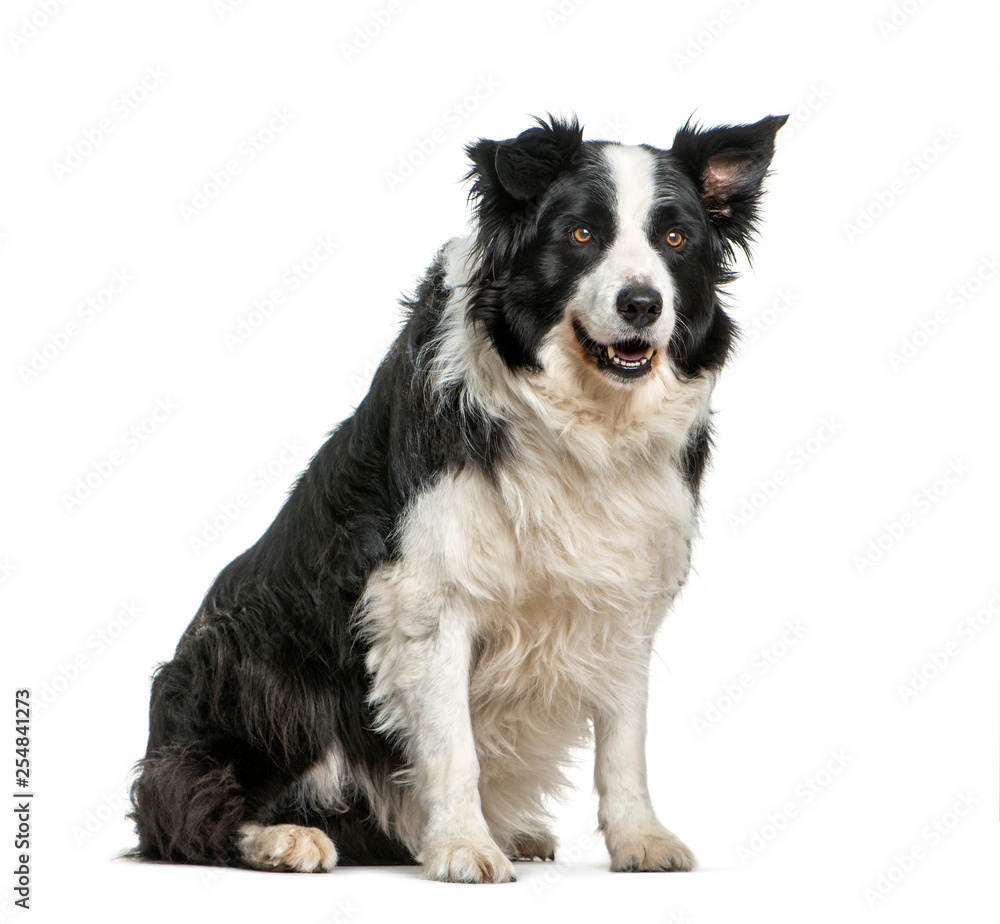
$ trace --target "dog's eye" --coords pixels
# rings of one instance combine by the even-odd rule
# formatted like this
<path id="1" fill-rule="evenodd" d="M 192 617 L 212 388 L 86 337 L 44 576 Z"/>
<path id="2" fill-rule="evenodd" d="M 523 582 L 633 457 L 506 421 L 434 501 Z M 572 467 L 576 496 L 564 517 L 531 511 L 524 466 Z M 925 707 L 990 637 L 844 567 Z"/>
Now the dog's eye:
<path id="1" fill-rule="evenodd" d="M 679 230 L 673 229 L 666 234 L 666 241 L 669 246 L 673 248 L 677 248 L 683 243 L 684 239 L 683 235 Z"/>
<path id="2" fill-rule="evenodd" d="M 574 229 L 571 234 L 572 238 L 576 243 L 583 244 L 589 243 L 593 240 L 593 236 L 590 230 L 585 227 L 581 226 Z"/>

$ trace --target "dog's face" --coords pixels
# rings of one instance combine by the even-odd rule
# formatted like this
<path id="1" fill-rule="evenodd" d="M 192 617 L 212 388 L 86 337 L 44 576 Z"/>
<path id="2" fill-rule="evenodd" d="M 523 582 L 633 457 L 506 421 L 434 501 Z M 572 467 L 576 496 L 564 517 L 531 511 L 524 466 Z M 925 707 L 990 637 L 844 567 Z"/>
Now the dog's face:
<path id="1" fill-rule="evenodd" d="M 546 349 L 560 349 L 601 380 L 623 388 L 639 388 L 661 361 L 669 361 L 676 371 L 687 373 L 720 365 L 729 346 L 730 323 L 719 305 L 718 286 L 727 281 L 734 245 L 745 249 L 753 229 L 762 182 L 773 152 L 774 135 L 786 117 L 769 117 L 754 125 L 725 127 L 702 131 L 686 126 L 679 131 L 670 150 L 605 142 L 583 142 L 578 124 L 552 121 L 502 143 L 484 140 L 470 146 L 478 222 L 477 250 L 480 261 L 471 310 L 511 368 L 539 369 Z"/>

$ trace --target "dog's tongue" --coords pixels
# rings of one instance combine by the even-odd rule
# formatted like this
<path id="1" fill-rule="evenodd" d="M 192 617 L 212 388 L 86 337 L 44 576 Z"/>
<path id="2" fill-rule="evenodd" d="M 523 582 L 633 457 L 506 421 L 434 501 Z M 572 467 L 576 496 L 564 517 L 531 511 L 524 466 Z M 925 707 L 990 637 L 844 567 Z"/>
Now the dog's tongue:
<path id="1" fill-rule="evenodd" d="M 645 358 L 647 347 L 640 343 L 623 343 L 614 345 L 615 353 L 622 359 L 628 361 L 638 361 Z"/>

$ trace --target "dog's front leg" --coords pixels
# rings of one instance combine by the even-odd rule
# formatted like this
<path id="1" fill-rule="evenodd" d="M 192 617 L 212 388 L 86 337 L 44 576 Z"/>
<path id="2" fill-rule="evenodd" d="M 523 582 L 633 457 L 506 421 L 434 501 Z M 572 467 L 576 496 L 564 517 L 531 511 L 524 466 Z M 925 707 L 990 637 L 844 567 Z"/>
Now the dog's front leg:
<path id="1" fill-rule="evenodd" d="M 469 709 L 469 681 L 472 656 L 474 619 L 453 601 L 437 601 L 435 616 L 401 616 L 394 620 L 391 630 L 372 645 L 370 661 L 376 677 L 375 694 L 387 725 L 404 732 L 416 793 L 424 823 L 419 856 L 428 879 L 458 882 L 502 882 L 515 880 L 513 866 L 491 837 L 482 812 L 479 791 L 479 769 Z"/>
<path id="2" fill-rule="evenodd" d="M 623 700 L 598 711 L 594 717 L 595 741 L 595 782 L 599 797 L 599 823 L 610 851 L 613 871 L 685 871 L 694 868 L 694 858 L 690 850 L 657 820 L 648 791 L 645 751 L 648 690 L 648 669 L 636 670 L 631 678 L 631 687 Z"/>

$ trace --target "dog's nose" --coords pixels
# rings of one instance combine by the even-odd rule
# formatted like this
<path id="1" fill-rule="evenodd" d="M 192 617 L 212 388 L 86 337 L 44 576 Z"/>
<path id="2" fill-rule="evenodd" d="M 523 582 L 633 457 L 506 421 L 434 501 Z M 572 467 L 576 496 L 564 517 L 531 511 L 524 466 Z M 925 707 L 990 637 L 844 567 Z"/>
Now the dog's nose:
<path id="1" fill-rule="evenodd" d="M 662 297 L 657 290 L 649 286 L 627 285 L 619 291 L 616 302 L 617 311 L 632 326 L 638 328 L 646 327 L 656 321 L 662 312 Z"/>

